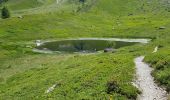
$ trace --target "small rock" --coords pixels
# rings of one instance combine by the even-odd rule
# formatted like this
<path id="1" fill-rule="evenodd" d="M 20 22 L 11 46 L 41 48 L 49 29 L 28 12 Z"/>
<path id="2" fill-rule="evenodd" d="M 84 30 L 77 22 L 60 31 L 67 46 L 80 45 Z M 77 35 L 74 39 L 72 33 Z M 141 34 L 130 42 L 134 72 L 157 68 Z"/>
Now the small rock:
<path id="1" fill-rule="evenodd" d="M 129 14 L 128 15 L 128 16 L 132 16 L 134 14 L 131 13 Z"/>
<path id="2" fill-rule="evenodd" d="M 37 40 L 35 41 L 36 45 L 36 46 L 40 46 L 42 44 L 41 41 L 42 40 Z"/>
<path id="3" fill-rule="evenodd" d="M 18 16 L 18 18 L 22 19 L 24 17 L 22 16 Z"/>
<path id="4" fill-rule="evenodd" d="M 32 46 L 27 45 L 26 48 L 32 48 Z"/>
<path id="5" fill-rule="evenodd" d="M 162 26 L 163 27 L 159 27 L 159 29 L 166 29 L 166 27 Z"/>
<path id="6" fill-rule="evenodd" d="M 45 93 L 49 93 L 53 91 L 57 85 L 58 84 L 54 84 L 53 86 L 48 89 Z"/>
<path id="7" fill-rule="evenodd" d="M 115 49 L 111 48 L 108 48 L 104 49 L 105 54 L 107 52 L 111 52 Z"/>

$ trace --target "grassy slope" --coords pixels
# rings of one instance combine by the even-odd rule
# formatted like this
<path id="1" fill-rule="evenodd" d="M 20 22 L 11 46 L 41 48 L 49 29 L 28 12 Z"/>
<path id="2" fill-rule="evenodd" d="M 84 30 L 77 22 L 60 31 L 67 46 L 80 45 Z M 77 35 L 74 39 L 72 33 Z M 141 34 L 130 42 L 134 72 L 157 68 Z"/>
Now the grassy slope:
<path id="1" fill-rule="evenodd" d="M 5 5 L 9 7 L 10 9 L 15 10 L 21 10 L 25 9 L 34 8 L 41 6 L 50 4 L 56 1 L 54 0 L 9 0 Z"/>
<path id="2" fill-rule="evenodd" d="M 151 0 L 148 4 L 147 0 L 138 1 L 136 0 L 100 0 L 95 3 L 93 8 L 87 12 L 83 12 L 83 10 L 79 13 L 72 12 L 77 8 L 67 4 L 63 4 L 61 8 L 56 13 L 41 14 L 33 15 L 31 12 L 29 15 L 25 15 L 23 19 L 13 18 L 1 20 L 0 39 L 0 51 L 1 69 L 0 78 L 2 82 L 0 94 L 2 98 L 16 98 L 14 99 L 24 98 L 31 99 L 29 97 L 40 99 L 41 98 L 56 98 L 56 93 L 59 98 L 66 98 L 62 95 L 67 95 L 66 99 L 79 98 L 77 99 L 88 98 L 101 98 L 105 99 L 110 97 L 105 91 L 108 89 L 106 87 L 107 81 L 117 81 L 122 91 L 118 92 L 114 91 L 114 98 L 120 98 L 124 99 L 130 97 L 135 97 L 137 92 L 130 83 L 133 77 L 134 69 L 132 62 L 132 55 L 148 54 L 146 60 L 150 62 L 154 61 L 153 65 L 156 63 L 164 64 L 164 62 L 169 62 L 167 56 L 169 55 L 168 51 L 169 41 L 169 22 L 170 22 L 168 9 L 166 3 L 161 0 Z M 68 38 L 71 37 L 141 37 L 147 37 L 156 39 L 153 42 L 146 46 L 133 46 L 133 48 L 126 48 L 119 51 L 125 55 L 119 54 L 105 54 L 85 56 L 71 57 L 74 59 L 67 59 L 66 55 L 61 62 L 61 63 L 54 60 L 44 62 L 45 64 L 41 64 L 45 59 L 42 55 L 33 54 L 27 46 L 33 46 L 33 41 L 39 39 L 51 39 Z M 153 73 L 157 80 L 167 86 L 169 85 L 169 74 L 168 70 L 170 69 L 168 63 L 166 69 L 157 70 Z M 46 89 L 58 81 L 61 82 L 61 86 L 52 93 L 48 95 L 44 94 Z M 152 49 L 158 45 L 163 46 L 157 54 L 151 54 Z M 46 59 L 57 59 L 61 55 L 55 55 L 56 57 L 47 54 Z M 127 69 L 128 76 L 125 78 L 124 76 L 122 68 Z M 161 26 L 164 26 L 168 28 L 162 30 L 157 29 Z M 91 58 L 88 64 L 84 62 L 86 58 Z M 19 63 L 22 59 L 26 62 Z M 155 59 L 161 57 L 165 59 Z M 104 63 L 100 64 L 100 59 Z M 94 71 L 89 71 L 92 67 Z M 115 63 L 120 60 L 119 64 Z M 131 54 L 127 54 L 130 50 Z M 41 74 L 45 75 L 42 78 Z M 9 74 L 5 75 L 7 71 Z M 4 83 L 6 79 L 6 86 Z M 127 56 L 125 58 L 121 56 Z M 72 84 L 75 82 L 76 80 L 76 84 Z M 72 95 L 76 93 L 78 95 Z M 143 47 L 142 50 L 139 48 Z M 39 59 L 38 61 L 34 59 Z M 116 70 L 114 66 L 116 66 Z M 68 93 L 64 92 L 68 91 Z M 90 88 L 83 88 L 88 87 Z"/>
<path id="3" fill-rule="evenodd" d="M 127 57 L 122 59 L 121 56 L 126 56 L 121 54 L 116 55 L 112 54 L 108 55 L 109 54 L 99 54 L 97 55 L 82 55 L 73 56 L 70 58 L 64 61 L 60 62 L 52 61 L 48 60 L 48 61 L 42 63 L 40 68 L 35 68 L 20 74 L 14 75 L 14 76 L 7 79 L 7 83 L 3 85 L 1 85 L 1 98 L 4 99 L 21 99 L 25 98 L 29 100 L 29 99 L 33 98 L 39 100 L 39 99 L 43 100 L 50 99 L 75 99 L 73 98 L 80 99 L 108 99 L 110 95 L 106 93 L 106 88 L 107 88 L 106 84 L 109 80 L 111 81 L 113 80 L 118 82 L 119 84 L 119 88 L 121 88 L 121 92 L 116 93 L 116 92 L 111 95 L 114 95 L 116 99 L 117 98 L 124 98 L 130 97 L 128 98 L 135 97 L 137 92 L 137 91 L 130 83 L 133 76 L 134 67 L 132 67 L 133 63 L 130 59 L 134 58 L 133 57 L 126 55 Z M 50 87 L 56 83 L 58 84 L 56 88 L 53 92 L 49 94 L 45 94 L 45 91 Z M 51 56 L 48 56 L 48 59 L 58 60 L 58 57 Z M 37 63 L 37 61 L 36 60 L 31 63 Z M 41 58 L 40 57 L 41 61 L 46 60 Z M 22 60 L 26 61 L 28 60 L 24 59 Z M 22 64 L 20 66 L 24 67 Z M 16 61 L 15 64 L 17 63 Z"/>

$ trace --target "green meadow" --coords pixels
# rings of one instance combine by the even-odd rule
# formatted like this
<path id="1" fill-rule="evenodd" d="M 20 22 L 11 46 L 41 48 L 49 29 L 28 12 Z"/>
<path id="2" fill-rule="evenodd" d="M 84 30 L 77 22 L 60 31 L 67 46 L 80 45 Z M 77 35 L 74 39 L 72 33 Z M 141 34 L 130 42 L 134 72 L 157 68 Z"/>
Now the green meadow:
<path id="1" fill-rule="evenodd" d="M 141 92 L 137 88 L 132 85 L 135 73 L 135 69 L 134 58 L 138 56 L 145 55 L 145 62 L 149 63 L 154 69 L 152 74 L 156 82 L 161 86 L 165 87 L 168 92 L 170 92 L 170 27 L 170 5 L 168 0 L 90 0 L 86 0 L 84 4 L 77 0 L 8 0 L 7 2 L 3 2 L 0 7 L 7 6 L 11 14 L 11 17 L 6 19 L 0 19 L 0 100 L 31 100 L 29 99 L 38 100 L 108 100 L 112 98 L 115 100 L 125 100 L 130 99 L 135 100 Z M 60 54 L 56 53 L 52 54 L 46 54 L 33 52 L 32 49 L 36 47 L 35 41 L 38 40 L 48 41 L 72 38 L 89 38 L 87 37 L 104 38 L 140 38 L 153 39 L 147 44 L 141 44 L 139 43 L 132 46 L 123 47 L 118 49 L 116 53 L 77 54 Z M 49 93 L 45 93 L 52 85 L 56 84 L 55 89 Z M 151 53 L 157 45 L 159 48 L 157 53 Z"/>

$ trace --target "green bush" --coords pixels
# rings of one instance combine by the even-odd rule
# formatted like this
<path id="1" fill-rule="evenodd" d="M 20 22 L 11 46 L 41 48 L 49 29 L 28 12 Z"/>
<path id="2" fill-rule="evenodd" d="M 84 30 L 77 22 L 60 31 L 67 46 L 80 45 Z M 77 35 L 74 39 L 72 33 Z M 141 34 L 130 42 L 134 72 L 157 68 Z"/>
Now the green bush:
<path id="1" fill-rule="evenodd" d="M 120 90 L 120 89 L 116 81 L 111 81 L 107 83 L 107 91 L 105 91 L 109 94 L 111 94 L 111 92 L 118 92 L 119 94 Z"/>
<path id="2" fill-rule="evenodd" d="M 1 16 L 3 19 L 9 18 L 10 17 L 10 13 L 7 7 L 3 7 L 2 9 Z"/>

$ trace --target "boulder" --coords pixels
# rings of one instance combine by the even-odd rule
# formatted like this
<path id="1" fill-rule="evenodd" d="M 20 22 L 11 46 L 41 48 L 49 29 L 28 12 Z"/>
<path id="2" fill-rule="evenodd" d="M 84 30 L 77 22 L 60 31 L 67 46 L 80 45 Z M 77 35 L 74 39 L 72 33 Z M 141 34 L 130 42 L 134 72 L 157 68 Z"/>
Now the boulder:
<path id="1" fill-rule="evenodd" d="M 112 48 L 105 48 L 104 50 L 105 54 L 107 52 L 113 52 L 115 50 Z"/>
<path id="2" fill-rule="evenodd" d="M 22 19 L 24 17 L 22 16 L 18 16 L 18 18 Z"/>
<path id="3" fill-rule="evenodd" d="M 162 26 L 160 27 L 158 28 L 160 29 L 166 29 L 166 27 Z"/>

